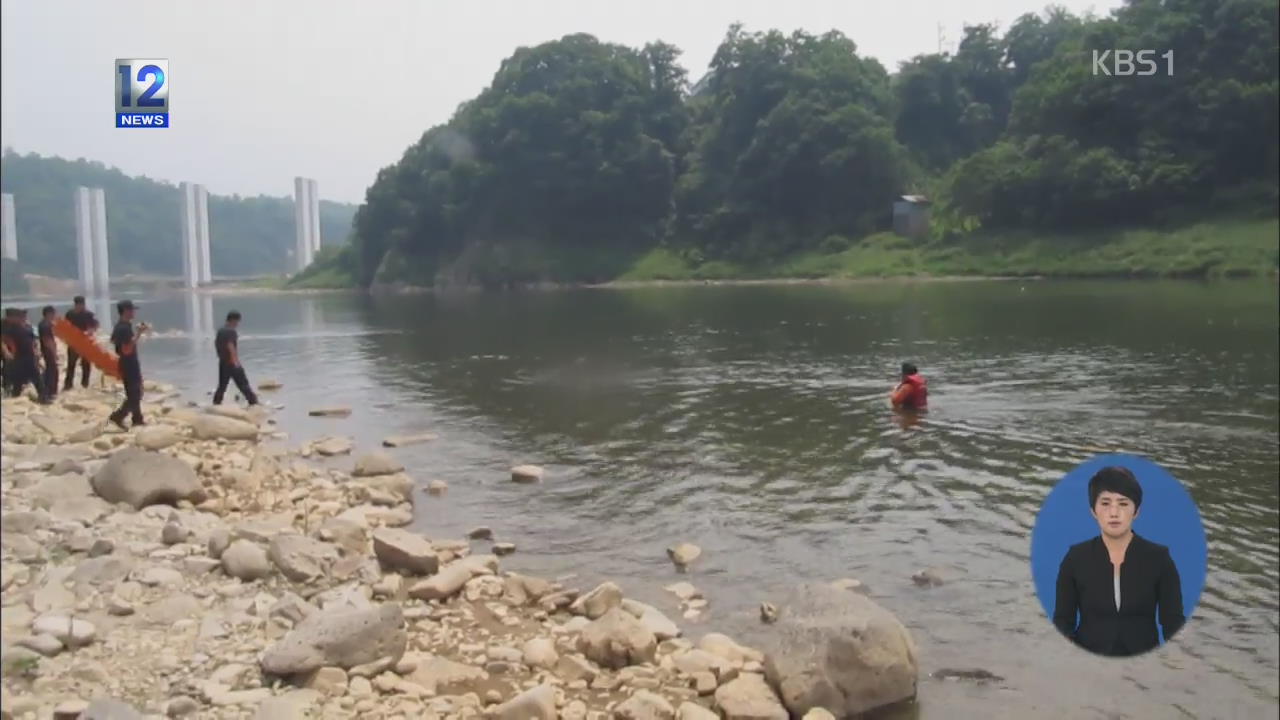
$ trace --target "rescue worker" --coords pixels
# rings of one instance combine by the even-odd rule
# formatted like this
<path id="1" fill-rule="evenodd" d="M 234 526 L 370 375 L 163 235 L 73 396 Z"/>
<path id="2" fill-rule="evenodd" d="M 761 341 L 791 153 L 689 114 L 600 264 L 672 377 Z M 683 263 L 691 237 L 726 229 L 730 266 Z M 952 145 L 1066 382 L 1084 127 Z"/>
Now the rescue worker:
<path id="1" fill-rule="evenodd" d="M 98 322 L 93 311 L 87 310 L 84 296 L 76 296 L 73 300 L 73 308 L 66 312 L 65 319 L 78 329 L 88 334 L 96 330 L 98 326 Z M 82 364 L 81 386 L 87 388 L 89 384 L 90 364 L 87 358 L 80 357 L 75 349 L 68 345 L 67 352 L 68 360 L 63 390 L 70 390 L 73 384 L 77 361 Z"/>
<path id="2" fill-rule="evenodd" d="M 52 306 L 45 306 L 42 310 L 42 319 L 38 325 L 38 339 L 44 366 L 42 379 L 48 395 L 51 398 L 57 395 L 59 378 L 55 336 L 53 330 L 53 326 L 56 316 L 56 309 Z"/>
<path id="3" fill-rule="evenodd" d="M 11 394 L 17 372 L 16 357 L 16 337 L 11 330 L 11 326 L 14 322 L 17 315 L 16 308 L 4 308 L 3 323 L 0 327 L 0 349 L 3 359 L 3 391 L 7 394 Z"/>
<path id="4" fill-rule="evenodd" d="M 217 332 L 214 345 L 218 360 L 219 373 L 218 384 L 213 397 L 213 405 L 221 405 L 228 384 L 232 379 L 250 406 L 258 405 L 258 399 L 247 379 L 238 354 L 238 337 L 237 328 L 242 315 L 234 310 L 228 313 L 224 327 Z"/>
<path id="5" fill-rule="evenodd" d="M 12 320 L 6 324 L 7 335 L 5 345 L 11 347 L 14 359 L 14 366 L 10 376 L 10 394 L 15 397 L 21 394 L 27 383 L 31 383 L 36 388 L 38 401 L 42 404 L 48 404 L 50 400 L 40 372 L 37 351 L 38 342 L 34 331 L 27 321 L 27 310 L 18 308 L 14 313 Z"/>
<path id="6" fill-rule="evenodd" d="M 927 381 L 918 371 L 917 367 L 913 364 L 904 362 L 901 367 L 902 377 L 901 382 L 896 386 L 891 395 L 891 402 L 894 408 L 910 410 L 923 410 L 927 408 Z"/>
<path id="7" fill-rule="evenodd" d="M 121 407 L 110 415 L 109 420 L 122 429 L 127 429 L 124 423 L 125 416 L 130 414 L 133 427 L 145 425 L 141 407 L 143 392 L 143 381 L 138 354 L 138 342 L 141 336 L 149 330 L 145 323 L 140 323 L 136 329 L 133 322 L 136 312 L 136 307 L 132 301 L 124 300 L 117 304 L 119 319 L 113 330 L 111 339 L 118 357 L 120 375 L 125 389 L 125 399 Z"/>

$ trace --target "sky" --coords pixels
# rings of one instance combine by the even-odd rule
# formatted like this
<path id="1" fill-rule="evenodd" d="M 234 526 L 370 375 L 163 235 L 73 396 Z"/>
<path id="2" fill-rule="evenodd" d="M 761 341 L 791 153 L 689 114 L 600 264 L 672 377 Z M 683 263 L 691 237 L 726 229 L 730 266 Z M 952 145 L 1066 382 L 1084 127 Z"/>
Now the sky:
<path id="1" fill-rule="evenodd" d="M 0 143 L 19 152 L 96 160 L 130 173 L 167 181 L 203 183 L 213 195 L 291 195 L 295 175 L 317 179 L 320 199 L 359 203 L 380 168 L 391 164 L 430 127 L 447 121 L 459 104 L 477 95 L 491 80 L 501 62 L 516 49 L 580 32 L 633 47 L 658 39 L 680 47 L 692 82 L 700 78 L 731 23 L 742 22 L 746 30 L 839 30 L 856 42 L 861 55 L 875 57 L 893 71 L 900 61 L 939 49 L 953 49 L 965 24 L 995 22 L 1006 28 L 1019 15 L 1044 9 L 1034 0 L 837 0 L 644 0 L 498 0 L 487 2 L 432 2 L 425 0 L 6 0 L 0 7 Z M 169 66 L 171 128 L 146 130 L 114 128 L 114 61 L 118 58 L 166 58 Z M 1071 12 L 1107 14 L 1120 0 L 1060 0 Z"/>

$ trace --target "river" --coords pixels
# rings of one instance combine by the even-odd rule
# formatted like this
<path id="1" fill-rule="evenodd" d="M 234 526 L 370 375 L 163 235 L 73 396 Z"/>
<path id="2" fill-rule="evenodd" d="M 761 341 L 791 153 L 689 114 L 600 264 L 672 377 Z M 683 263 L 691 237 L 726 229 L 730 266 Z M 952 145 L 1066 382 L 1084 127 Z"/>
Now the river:
<path id="1" fill-rule="evenodd" d="M 691 634 L 720 629 L 750 639 L 758 601 L 797 581 L 856 577 L 910 628 L 921 652 L 920 703 L 897 718 L 1275 718 L 1280 640 L 1277 564 L 1280 403 L 1276 283 L 974 281 L 794 286 L 638 288 L 371 298 L 349 295 L 177 295 L 142 299 L 142 314 L 162 333 L 141 349 L 146 375 L 193 389 L 213 388 L 212 332 L 229 309 L 242 311 L 241 350 L 251 379 L 278 378 L 285 388 L 264 396 L 285 406 L 276 416 L 295 444 L 325 434 L 347 434 L 369 449 L 387 435 L 431 430 L 438 441 L 395 451 L 417 481 L 446 480 L 445 497 L 418 496 L 416 526 L 430 537 L 458 537 L 480 524 L 520 547 L 503 565 L 552 576 L 575 572 L 583 589 L 606 577 L 679 618 L 674 599 L 661 586 L 687 578 L 706 593 L 711 607 L 702 620 L 680 623 Z M 1173 644 L 1141 658 L 1110 662 L 1082 654 L 1056 635 L 1035 597 L 1029 566 L 1030 531 L 1040 502 L 1063 473 L 1098 450 L 1136 452 L 1164 465 L 1188 487 L 1206 521 L 1210 566 L 1200 605 Z M 903 359 L 914 361 L 929 378 L 931 411 L 915 426 L 903 425 L 883 400 Z M 699 544 L 705 552 L 687 576 L 675 573 L 664 550 L 679 540 Z M 526 461 L 547 468 L 541 486 L 513 485 L 507 470 Z M 941 588 L 916 588 L 909 576 L 922 567 L 941 567 L 950 579 Z M 931 673 L 953 668 L 989 670 L 996 681 L 936 679 Z M 348 420 L 309 418 L 307 409 L 333 403 L 354 408 Z"/>

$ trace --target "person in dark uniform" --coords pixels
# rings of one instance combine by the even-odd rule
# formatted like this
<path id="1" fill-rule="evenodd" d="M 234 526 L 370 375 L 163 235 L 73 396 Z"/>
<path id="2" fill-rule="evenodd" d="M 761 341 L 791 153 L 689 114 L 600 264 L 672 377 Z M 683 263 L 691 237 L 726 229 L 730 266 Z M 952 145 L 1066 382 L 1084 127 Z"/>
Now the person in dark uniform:
<path id="1" fill-rule="evenodd" d="M 27 321 L 27 310 L 17 309 L 13 320 L 7 324 L 8 337 L 6 344 L 13 348 L 14 368 L 11 375 L 11 395 L 16 397 L 21 394 L 27 383 L 31 383 L 37 391 L 38 403 L 47 404 L 51 401 L 40 372 L 37 351 L 38 343 L 35 332 Z"/>
<path id="2" fill-rule="evenodd" d="M 1071 546 L 1060 565 L 1053 620 L 1059 631 L 1085 650 L 1104 656 L 1133 656 L 1158 647 L 1157 620 L 1167 642 L 1185 624 L 1180 577 L 1168 547 L 1139 537 L 1131 528 L 1142 502 L 1143 491 L 1133 472 L 1123 467 L 1113 466 L 1100 469 L 1090 480 L 1088 489 L 1091 511 L 1101 530 L 1099 537 Z"/>
<path id="3" fill-rule="evenodd" d="M 12 390 L 17 376 L 17 335 L 11 328 L 17 316 L 17 310 L 13 308 L 4 308 L 3 325 L 0 325 L 0 348 L 3 358 L 3 389 L 6 394 L 13 394 Z"/>
<path id="4" fill-rule="evenodd" d="M 124 300 L 117 304 L 119 319 L 114 328 L 111 339 L 119 359 L 119 370 L 125 389 L 125 401 L 108 419 L 122 429 L 127 429 L 124 423 L 125 415 L 130 415 L 133 427 L 145 425 L 141 407 L 143 392 L 143 381 L 138 354 L 137 344 L 141 335 L 149 329 L 143 322 L 135 329 L 133 321 L 136 313 L 136 307 L 132 301 Z"/>
<path id="5" fill-rule="evenodd" d="M 238 337 L 237 328 L 242 315 L 234 310 L 228 313 L 224 327 L 217 332 L 214 343 L 219 365 L 219 373 L 218 384 L 213 397 L 213 404 L 218 405 L 222 403 L 228 383 L 233 380 L 239 390 L 250 406 L 257 405 L 258 399 L 247 379 L 238 352 Z"/>
<path id="6" fill-rule="evenodd" d="M 56 342 L 53 330 L 53 324 L 56 317 L 56 309 L 52 306 L 45 306 L 42 310 L 42 318 L 38 325 L 38 339 L 44 367 L 42 380 L 49 397 L 53 397 L 57 395 L 59 378 L 58 367 L 58 360 L 56 350 Z"/>
<path id="7" fill-rule="evenodd" d="M 96 330 L 98 323 L 93 312 L 88 310 L 83 296 L 76 296 L 73 300 L 73 308 L 66 312 L 65 317 L 73 326 L 87 334 Z M 87 359 L 79 356 L 75 349 L 69 346 L 67 350 L 68 359 L 65 379 L 63 390 L 70 390 L 73 384 L 77 361 L 82 364 L 81 386 L 87 388 L 89 384 L 90 365 Z"/>

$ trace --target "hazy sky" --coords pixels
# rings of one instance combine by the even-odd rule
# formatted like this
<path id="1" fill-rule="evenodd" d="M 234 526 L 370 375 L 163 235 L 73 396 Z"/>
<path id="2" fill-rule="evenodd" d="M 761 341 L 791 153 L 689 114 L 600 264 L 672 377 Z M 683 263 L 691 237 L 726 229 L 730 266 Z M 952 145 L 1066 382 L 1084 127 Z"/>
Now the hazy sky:
<path id="1" fill-rule="evenodd" d="M 379 169 L 398 160 L 405 148 L 489 83 L 501 62 L 517 48 L 581 32 L 634 47 L 659 39 L 680 47 L 692 80 L 700 78 L 730 23 L 741 20 L 748 30 L 840 30 L 856 42 L 861 54 L 873 56 L 893 70 L 899 61 L 937 49 L 939 23 L 948 46 L 959 38 L 963 24 L 995 21 L 1003 27 L 1023 13 L 1042 10 L 1044 4 L 1027 0 L 829 0 L 534 0 L 491 2 L 429 2 L 425 0 L 5 0 L 0 21 L 0 142 L 21 152 L 87 158 L 162 180 L 202 182 L 214 194 L 291 195 L 295 174 L 316 178 L 322 199 L 359 202 Z M 168 58 L 172 128 L 160 130 L 114 128 L 114 60 L 118 58 Z M 1119 0 L 1061 0 L 1071 11 L 1108 13 Z"/>

